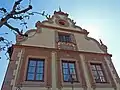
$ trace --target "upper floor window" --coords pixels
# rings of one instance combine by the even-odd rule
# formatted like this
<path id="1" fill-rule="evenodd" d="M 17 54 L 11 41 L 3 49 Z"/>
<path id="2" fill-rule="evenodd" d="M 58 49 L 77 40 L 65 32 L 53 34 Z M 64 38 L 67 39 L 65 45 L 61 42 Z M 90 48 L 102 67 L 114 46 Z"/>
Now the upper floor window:
<path id="1" fill-rule="evenodd" d="M 30 58 L 28 62 L 28 66 L 27 75 L 27 79 L 26 77 L 27 80 L 40 81 L 44 81 L 44 59 L 36 59 Z"/>
<path id="2" fill-rule="evenodd" d="M 62 42 L 71 42 L 72 40 L 71 39 L 71 35 L 69 34 L 64 34 L 58 33 L 59 41 Z"/>
<path id="3" fill-rule="evenodd" d="M 75 62 L 67 61 L 62 61 L 62 65 L 63 75 L 63 81 L 66 82 L 71 82 L 78 81 L 77 78 L 77 76 L 75 66 Z"/>
<path id="4" fill-rule="evenodd" d="M 101 64 L 91 63 L 91 68 L 94 79 L 96 83 L 105 83 L 106 81 L 105 77 L 102 66 Z"/>

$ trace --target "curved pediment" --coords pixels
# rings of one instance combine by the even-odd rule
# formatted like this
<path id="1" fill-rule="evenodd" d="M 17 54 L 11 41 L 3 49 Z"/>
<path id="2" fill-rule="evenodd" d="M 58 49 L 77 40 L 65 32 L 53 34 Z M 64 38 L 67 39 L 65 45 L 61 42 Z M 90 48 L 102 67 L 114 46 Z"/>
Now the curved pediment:
<path id="1" fill-rule="evenodd" d="M 40 33 L 41 32 L 40 28 L 36 28 L 38 29 L 31 29 L 24 33 L 29 36 L 22 36 L 18 34 L 17 36 L 16 34 L 16 43 L 23 42 L 21 41 L 26 41 L 27 39 L 32 37 L 35 36 L 36 33 Z"/>
<path id="2" fill-rule="evenodd" d="M 86 31 L 80 27 L 76 25 L 76 22 L 68 17 L 69 15 L 68 14 L 61 11 L 55 11 L 53 16 L 49 17 L 51 16 L 47 17 L 47 20 L 42 21 L 41 24 L 48 26 L 56 27 L 60 28 L 58 27 L 68 29 L 75 31 L 79 31 L 84 32 Z"/>

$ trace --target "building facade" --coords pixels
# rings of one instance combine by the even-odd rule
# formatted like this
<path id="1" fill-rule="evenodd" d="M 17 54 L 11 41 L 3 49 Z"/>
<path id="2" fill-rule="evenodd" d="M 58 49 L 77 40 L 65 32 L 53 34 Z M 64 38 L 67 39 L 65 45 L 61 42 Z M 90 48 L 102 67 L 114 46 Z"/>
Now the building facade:
<path id="1" fill-rule="evenodd" d="M 120 90 L 120 82 L 119 77 L 113 65 L 111 57 L 112 55 L 107 52 L 107 46 L 103 44 L 101 40 L 99 42 L 93 38 L 89 37 L 88 36 L 89 32 L 87 30 L 83 29 L 80 27 L 75 25 L 75 22 L 69 18 L 67 13 L 65 13 L 60 10 L 61 11 L 55 11 L 53 16 L 51 17 L 47 17 L 47 20 L 40 22 L 39 20 L 36 24 L 36 29 L 32 29 L 27 31 L 28 37 L 22 36 L 17 35 L 16 40 L 16 44 L 12 46 L 12 52 L 11 57 L 5 77 L 2 87 L 2 90 Z"/>

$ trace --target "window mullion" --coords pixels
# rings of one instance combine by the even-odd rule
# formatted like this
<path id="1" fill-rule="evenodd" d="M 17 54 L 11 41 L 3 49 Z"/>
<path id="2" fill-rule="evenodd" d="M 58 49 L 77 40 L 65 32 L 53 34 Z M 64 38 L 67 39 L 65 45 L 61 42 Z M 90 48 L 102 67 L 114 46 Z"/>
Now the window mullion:
<path id="1" fill-rule="evenodd" d="M 63 36 L 63 41 L 66 42 L 66 36 Z"/>
<path id="2" fill-rule="evenodd" d="M 71 76 L 69 64 L 71 63 L 68 63 L 68 65 L 69 77 L 70 81 L 72 77 Z"/>
<path id="3" fill-rule="evenodd" d="M 101 77 L 99 74 L 99 71 L 96 66 L 98 65 L 95 65 L 96 71 L 100 81 L 101 82 L 100 76 Z"/>
<path id="4" fill-rule="evenodd" d="M 44 80 L 44 73 L 45 65 L 44 67 L 45 63 L 46 62 L 43 62 L 43 66 L 42 69 L 43 67 L 42 71 L 43 69 L 42 77 L 43 75 L 42 80 Z"/>
<path id="5" fill-rule="evenodd" d="M 34 79 L 35 80 L 36 80 L 37 68 L 37 60 L 36 62 L 35 71 L 34 76 L 35 74 Z"/>
<path id="6" fill-rule="evenodd" d="M 99 79 L 100 77 L 104 78 L 104 73 L 103 76 L 99 75 Z M 102 72 L 103 74 L 103 71 L 102 70 L 98 70 L 98 72 Z M 101 82 L 103 82 L 102 80 Z M 100 80 L 101 80 L 101 79 L 100 78 Z"/>
<path id="7" fill-rule="evenodd" d="M 60 34 L 59 39 L 60 37 L 60 42 L 64 41 L 63 40 L 63 38 Z"/>

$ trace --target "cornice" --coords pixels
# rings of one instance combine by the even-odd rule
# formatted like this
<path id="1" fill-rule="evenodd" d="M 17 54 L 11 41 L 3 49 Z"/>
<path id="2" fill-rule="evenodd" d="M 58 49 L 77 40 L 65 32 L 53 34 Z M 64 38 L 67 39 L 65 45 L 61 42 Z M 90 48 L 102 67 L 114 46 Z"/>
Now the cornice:
<path id="1" fill-rule="evenodd" d="M 78 30 L 64 28 L 52 26 L 42 24 L 39 20 L 36 24 L 37 27 L 39 24 L 39 27 L 44 28 L 49 28 L 53 30 L 59 30 L 64 31 L 77 33 L 84 34 L 88 35 L 90 33 L 86 31 L 88 30 L 84 30 L 83 28 L 83 31 L 76 31 Z"/>
<path id="2" fill-rule="evenodd" d="M 106 53 L 95 52 L 83 51 L 79 51 L 67 50 L 54 48 L 42 47 L 35 46 L 21 45 L 13 45 L 13 48 L 37 48 L 47 50 L 56 51 L 60 52 L 59 51 L 69 52 L 73 52 L 74 54 L 74 52 L 82 54 L 92 54 L 99 55 L 108 56 L 112 57 L 112 54 Z"/>

